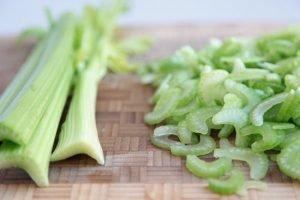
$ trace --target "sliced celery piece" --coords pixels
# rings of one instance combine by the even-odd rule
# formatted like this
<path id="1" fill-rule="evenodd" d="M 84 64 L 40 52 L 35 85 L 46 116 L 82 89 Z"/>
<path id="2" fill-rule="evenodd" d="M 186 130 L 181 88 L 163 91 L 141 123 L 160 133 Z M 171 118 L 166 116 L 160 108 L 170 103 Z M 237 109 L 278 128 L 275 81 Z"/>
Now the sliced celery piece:
<path id="1" fill-rule="evenodd" d="M 0 119 L 0 140 L 9 140 L 16 143 L 24 145 L 29 141 L 34 131 L 43 115 L 46 111 L 51 100 L 51 98 L 56 89 L 53 85 L 56 83 L 62 81 L 58 78 L 57 74 L 65 73 L 66 70 L 65 63 L 71 59 L 74 39 L 73 37 L 75 25 L 74 18 L 71 14 L 65 14 L 56 26 L 53 35 L 50 36 L 51 44 L 45 51 L 39 63 L 40 67 L 38 66 L 35 71 L 36 74 L 31 76 L 30 80 L 28 80 L 22 89 L 14 99 L 10 103 L 1 114 Z"/>
<path id="2" fill-rule="evenodd" d="M 232 80 L 228 79 L 227 79 L 224 84 L 227 91 L 234 94 L 242 100 L 243 108 L 243 109 L 247 114 L 262 100 L 255 90 L 252 89 L 241 83 L 238 83 Z"/>
<path id="3" fill-rule="evenodd" d="M 275 148 L 275 147 L 281 143 L 284 137 L 285 133 L 281 130 L 277 129 L 276 131 L 273 127 L 272 124 L 268 123 L 265 122 L 262 126 L 256 127 L 258 126 L 249 125 L 242 128 L 241 131 L 242 135 L 248 135 L 257 134 L 261 135 L 262 139 L 258 140 L 253 143 L 252 143 L 251 147 L 254 152 L 261 152 Z"/>
<path id="4" fill-rule="evenodd" d="M 297 112 L 299 108 L 300 98 L 300 88 L 296 90 L 296 91 L 292 89 L 289 93 L 287 97 L 282 104 L 278 112 L 276 117 L 276 121 L 284 122 L 288 122 L 293 116 L 299 116 L 299 112 L 298 114 Z"/>
<path id="5" fill-rule="evenodd" d="M 198 158 L 197 156 L 193 155 L 188 155 L 186 161 L 186 166 L 189 171 L 193 174 L 200 177 L 205 178 L 217 178 L 221 176 L 224 176 L 232 167 L 232 160 L 228 158 L 220 158 L 216 160 L 211 162 L 207 162 Z"/>
<path id="6" fill-rule="evenodd" d="M 163 125 L 165 126 L 160 126 L 155 128 L 153 134 L 155 137 L 169 135 L 177 135 L 178 131 L 178 127 L 174 125 Z"/>
<path id="7" fill-rule="evenodd" d="M 88 155 L 96 160 L 100 164 L 104 164 L 104 158 L 102 149 L 99 141 L 97 129 L 95 121 L 95 109 L 97 92 L 98 78 L 98 74 L 89 71 L 81 72 L 77 83 L 69 109 L 66 120 L 63 125 L 63 127 L 59 137 L 58 143 L 51 157 L 51 161 L 57 161 L 62 160 L 77 154 L 84 154 Z M 86 101 L 87 98 L 90 101 Z"/>
<path id="8" fill-rule="evenodd" d="M 191 144 L 192 142 L 192 136 L 193 134 L 188 128 L 186 120 L 185 120 L 178 122 L 178 128 L 177 135 L 181 143 L 186 144 Z"/>
<path id="9" fill-rule="evenodd" d="M 283 148 L 279 155 L 277 157 L 277 163 L 281 171 L 288 176 L 294 178 L 292 179 L 296 179 L 300 180 L 300 166 L 299 168 L 300 162 L 300 153 L 299 155 L 300 147 L 300 139 L 298 139 Z"/>
<path id="10" fill-rule="evenodd" d="M 180 106 L 180 105 L 172 112 L 172 116 L 183 116 L 199 108 L 199 103 L 197 98 L 196 98 L 189 103 L 183 106 Z"/>
<path id="11" fill-rule="evenodd" d="M 227 76 L 228 76 L 228 72 L 224 70 L 215 70 L 201 74 L 198 85 L 198 93 L 199 99 L 202 105 L 207 106 L 214 106 L 219 104 L 219 103 L 223 102 L 223 98 L 226 93 L 226 91 L 224 87 L 224 82 Z"/>
<path id="12" fill-rule="evenodd" d="M 178 141 L 173 140 L 169 138 L 169 135 L 157 136 L 151 135 L 151 143 L 154 145 L 163 149 L 170 150 L 172 145 L 179 145 L 182 144 Z"/>
<path id="13" fill-rule="evenodd" d="M 48 172 L 51 153 L 52 148 L 59 123 L 68 94 L 71 83 L 71 79 L 73 74 L 73 68 L 71 65 L 71 61 L 65 66 L 60 67 L 66 67 L 69 69 L 63 74 L 58 75 L 61 81 L 55 84 L 57 89 L 56 93 L 52 95 L 52 100 L 47 111 L 43 116 L 41 120 L 29 141 L 26 145 L 21 146 L 8 141 L 4 141 L 0 148 L 0 168 L 17 167 L 21 168 L 27 172 L 35 182 L 39 186 L 48 186 Z"/>
<path id="14" fill-rule="evenodd" d="M 211 106 L 213 107 L 208 107 L 200 108 L 194 111 L 189 113 L 186 118 L 187 125 L 189 130 L 196 133 L 207 134 L 209 133 L 210 129 L 210 128 L 208 125 L 208 119 L 212 118 L 217 112 L 219 112 L 221 108 L 217 106 Z"/>
<path id="15" fill-rule="evenodd" d="M 285 136 L 283 140 L 280 145 L 280 148 L 283 148 L 287 146 L 293 142 L 299 140 L 300 140 L 300 130 L 297 126 L 296 128 L 285 130 Z"/>
<path id="16" fill-rule="evenodd" d="M 268 170 L 269 163 L 268 159 L 266 155 L 262 153 L 257 153 L 253 152 L 250 148 L 235 147 L 231 146 L 233 147 L 228 147 L 217 149 L 214 150 L 214 156 L 217 157 L 227 157 L 233 160 L 239 160 L 247 162 L 247 163 L 250 167 L 250 177 L 256 180 L 258 180 L 264 178 Z"/>
<path id="17" fill-rule="evenodd" d="M 181 91 L 177 88 L 172 88 L 164 92 L 161 95 L 157 103 L 154 108 L 153 112 L 149 113 L 145 115 L 145 119 L 146 123 L 151 124 L 156 124 L 161 122 L 172 114 L 172 113 L 176 108 L 180 100 Z"/>
<path id="18" fill-rule="evenodd" d="M 227 179 L 223 180 L 219 179 L 211 178 L 208 180 L 208 187 L 213 191 L 217 193 L 224 194 L 228 195 L 238 193 L 244 186 L 245 188 L 245 178 L 242 172 L 236 169 L 232 169 L 230 175 Z"/>
<path id="19" fill-rule="evenodd" d="M 266 112 L 271 108 L 276 105 L 281 103 L 288 97 L 288 93 L 281 93 L 276 95 L 275 95 L 264 100 L 256 106 L 250 114 L 250 120 L 253 125 L 257 126 L 261 126 L 263 123 L 263 117 Z"/>
<path id="20" fill-rule="evenodd" d="M 224 100 L 225 103 L 220 112 L 219 112 L 213 116 L 212 121 L 215 124 L 220 124 L 231 125 L 235 126 L 236 138 L 235 142 L 237 146 L 246 147 L 248 146 L 250 141 L 248 136 L 242 136 L 240 132 L 241 127 L 247 125 L 248 121 L 248 115 L 242 107 L 242 103 L 241 99 L 236 96 L 235 94 L 229 93 L 225 95 Z"/>
<path id="21" fill-rule="evenodd" d="M 181 84 L 180 85 L 181 90 L 183 91 L 182 94 L 181 99 L 179 103 L 179 106 L 181 106 L 185 105 L 190 102 L 194 100 L 197 93 L 197 80 L 192 80 L 194 79 L 185 81 Z"/>
<path id="22" fill-rule="evenodd" d="M 194 144 L 186 145 L 180 143 L 178 144 L 170 145 L 171 153 L 178 156 L 197 155 L 205 155 L 211 152 L 216 148 L 216 144 L 213 138 L 209 136 L 201 135 L 200 136 L 200 140 L 198 144 Z"/>

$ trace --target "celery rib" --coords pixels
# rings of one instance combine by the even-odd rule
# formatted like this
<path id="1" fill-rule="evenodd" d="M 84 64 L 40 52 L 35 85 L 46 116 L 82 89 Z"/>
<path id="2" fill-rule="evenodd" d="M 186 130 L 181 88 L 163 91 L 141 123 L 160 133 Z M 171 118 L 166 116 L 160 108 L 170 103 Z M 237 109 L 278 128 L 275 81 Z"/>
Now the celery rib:
<path id="1" fill-rule="evenodd" d="M 48 186 L 48 172 L 51 153 L 52 148 L 62 112 L 65 103 L 67 98 L 68 93 L 71 83 L 71 79 L 73 72 L 73 70 L 70 64 L 66 67 L 69 68 L 63 75 L 59 76 L 62 81 L 56 85 L 57 87 L 57 91 L 53 97 L 48 110 L 44 115 L 36 130 L 34 131 L 33 135 L 27 144 L 21 146 L 8 141 L 3 142 L 0 148 L 0 168 L 17 167 L 21 168 L 27 172 L 36 183 L 39 186 Z"/>
<path id="2" fill-rule="evenodd" d="M 87 71 L 82 73 L 81 73 L 73 95 L 73 97 L 66 120 L 63 126 L 63 128 L 60 134 L 59 141 L 51 157 L 51 161 L 58 161 L 72 156 L 78 154 L 86 154 L 93 158 L 100 164 L 104 164 L 103 151 L 99 142 L 98 134 L 97 129 L 95 122 L 95 116 L 94 112 L 96 103 L 97 92 L 98 76 L 91 72 Z M 85 99 L 89 99 L 89 101 L 85 101 Z"/>
<path id="3" fill-rule="evenodd" d="M 66 14 L 57 26 L 54 35 L 55 42 L 51 45 L 48 50 L 45 50 L 46 55 L 46 59 L 40 62 L 41 68 L 37 67 L 36 71 L 37 75 L 32 77 L 33 81 L 29 80 L 29 84 L 24 86 L 22 90 L 10 104 L 1 115 L 0 120 L 0 140 L 8 140 L 20 144 L 25 144 L 28 142 L 46 110 L 51 100 L 51 96 L 55 90 L 54 84 L 61 81 L 60 80 L 57 75 L 65 72 L 66 67 L 61 67 L 61 65 L 71 58 L 72 54 L 68 48 L 73 49 L 73 38 L 71 37 L 69 32 L 74 32 L 74 22 L 70 21 L 73 20 L 72 15 Z"/>

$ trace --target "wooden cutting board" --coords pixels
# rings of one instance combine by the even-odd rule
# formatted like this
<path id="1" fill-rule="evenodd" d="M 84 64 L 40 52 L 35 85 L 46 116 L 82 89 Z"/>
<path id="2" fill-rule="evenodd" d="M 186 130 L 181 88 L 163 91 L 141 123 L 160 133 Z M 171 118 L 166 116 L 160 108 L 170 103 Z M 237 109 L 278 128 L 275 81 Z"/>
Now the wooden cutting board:
<path id="1" fill-rule="evenodd" d="M 209 191 L 205 180 L 194 177 L 185 169 L 185 160 L 178 157 L 172 156 L 169 152 L 158 149 L 150 144 L 149 137 L 152 132 L 152 128 L 147 126 L 143 123 L 143 117 L 151 108 L 147 101 L 153 92 L 151 87 L 142 85 L 137 77 L 133 75 L 114 75 L 110 74 L 101 82 L 97 103 L 97 124 L 101 142 L 105 152 L 106 164 L 102 166 L 97 165 L 95 161 L 83 155 L 76 156 L 61 162 L 51 164 L 50 171 L 50 186 L 46 188 L 37 188 L 27 174 L 18 169 L 0 170 L 0 198 L 5 200 L 14 199 L 85 199 L 131 199 L 162 199 L 166 200 L 185 199 L 241 199 L 237 196 L 220 196 Z M 225 37 L 233 35 L 258 35 L 283 26 L 262 24 L 258 25 L 250 25 L 221 24 L 219 25 L 198 25 L 135 27 L 125 28 L 119 35 L 145 35 L 153 38 L 156 43 L 149 54 L 140 58 L 146 61 L 169 55 L 176 49 L 183 45 L 190 45 L 194 47 L 200 47 L 212 37 Z M 268 183 L 269 189 L 265 191 L 250 191 L 244 199 L 254 200 L 259 199 L 265 200 L 282 199 L 300 199 L 300 183 L 291 181 L 288 177 L 281 174 L 275 164 L 272 163 L 268 174 L 264 181 Z M 17 48 L 14 38 L 2 37 L 0 41 L 0 92 L 2 92 L 14 75 L 32 48 L 33 42 L 28 42 Z M 235 165 L 248 175 L 249 171 L 247 165 L 242 162 Z"/>

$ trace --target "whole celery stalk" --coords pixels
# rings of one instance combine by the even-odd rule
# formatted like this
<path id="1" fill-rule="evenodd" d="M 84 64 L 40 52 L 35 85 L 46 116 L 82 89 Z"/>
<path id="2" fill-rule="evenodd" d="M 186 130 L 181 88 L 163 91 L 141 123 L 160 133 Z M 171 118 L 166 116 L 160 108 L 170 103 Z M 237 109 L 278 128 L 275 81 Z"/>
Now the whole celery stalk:
<path id="1" fill-rule="evenodd" d="M 98 135 L 95 116 L 96 110 L 96 101 L 98 88 L 98 84 L 107 72 L 108 63 L 111 47 L 111 42 L 116 23 L 116 17 L 122 10 L 121 1 L 116 1 L 115 5 L 107 10 L 103 10 L 98 13 L 90 7 L 85 14 L 86 20 L 83 21 L 88 24 L 81 26 L 86 28 L 83 31 L 82 45 L 79 51 L 82 57 L 77 66 L 77 75 L 75 81 L 74 90 L 69 110 L 61 132 L 59 136 L 58 143 L 52 155 L 51 160 L 56 161 L 70 157 L 77 154 L 86 154 L 93 158 L 100 164 L 104 164 L 104 158 Z M 82 56 L 82 52 L 89 52 L 84 44 L 94 40 L 96 44 L 94 54 L 93 52 L 89 60 L 87 56 Z M 89 35 L 88 33 L 93 29 L 93 23 L 92 19 L 96 21 L 96 25 L 100 31 L 99 33 Z M 88 35 L 91 37 L 83 37 Z M 93 48 L 91 44 L 89 48 Z"/>
<path id="2" fill-rule="evenodd" d="M 55 74 L 57 81 L 53 82 L 51 87 L 52 89 L 47 91 L 50 98 L 47 109 L 43 114 L 36 128 L 32 131 L 32 135 L 26 144 L 20 145 L 14 143 L 10 141 L 4 141 L 0 147 L 0 168 L 17 167 L 24 169 L 32 178 L 38 186 L 48 186 L 48 172 L 51 153 L 55 137 L 63 110 L 70 88 L 74 71 L 72 60 L 68 55 L 72 55 L 74 50 L 73 46 L 75 37 L 75 19 L 73 15 L 65 13 L 59 21 L 57 25 L 54 29 L 62 29 L 64 34 L 60 35 L 57 39 L 65 45 L 63 50 L 66 52 L 54 58 L 58 59 L 57 63 L 58 67 L 62 69 L 60 73 Z M 32 116 L 25 116 L 29 119 Z M 59 46 L 61 44 L 55 44 Z"/>
<path id="3" fill-rule="evenodd" d="M 8 140 L 23 146 L 28 143 L 34 132 L 40 122 L 42 117 L 47 110 L 53 96 L 57 92 L 55 85 L 61 81 L 58 75 L 66 73 L 67 68 L 66 64 L 72 57 L 74 41 L 74 32 L 75 34 L 73 19 L 75 17 L 66 14 L 49 34 L 47 41 L 48 45 L 46 46 L 37 63 L 33 63 L 35 66 L 25 82 L 21 80 L 17 86 L 24 85 L 21 87 L 10 87 L 13 91 L 9 103 L 5 105 L 5 107 L 0 114 L 0 140 Z"/>

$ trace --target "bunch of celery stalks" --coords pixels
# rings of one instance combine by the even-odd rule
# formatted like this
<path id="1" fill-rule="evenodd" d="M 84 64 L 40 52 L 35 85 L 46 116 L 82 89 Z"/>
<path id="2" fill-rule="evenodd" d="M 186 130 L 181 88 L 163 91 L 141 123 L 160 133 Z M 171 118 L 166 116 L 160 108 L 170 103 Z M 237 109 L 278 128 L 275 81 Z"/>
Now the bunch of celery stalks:
<path id="1" fill-rule="evenodd" d="M 0 168 L 18 167 L 24 169 L 39 186 L 48 186 L 48 170 L 50 161 L 58 161 L 79 154 L 86 154 L 92 157 L 100 164 L 104 164 L 103 152 L 99 141 L 95 119 L 95 108 L 98 83 L 109 69 L 115 72 L 125 72 L 132 71 L 136 65 L 128 62 L 127 56 L 133 54 L 144 51 L 148 44 L 146 39 L 136 37 L 120 41 L 113 41 L 116 25 L 116 19 L 126 8 L 126 4 L 122 1 L 115 1 L 113 5 L 104 5 L 99 8 L 88 6 L 84 9 L 81 16 L 77 17 L 70 13 L 65 13 L 56 21 L 51 20 L 51 25 L 48 31 L 36 31 L 39 29 L 32 29 L 25 31 L 25 35 L 31 32 L 41 39 L 14 79 L 2 95 L 0 101 L 0 151 Z M 52 150 L 64 108 L 70 95 L 71 99 L 65 120 L 60 131 L 58 142 L 53 152 Z"/>

